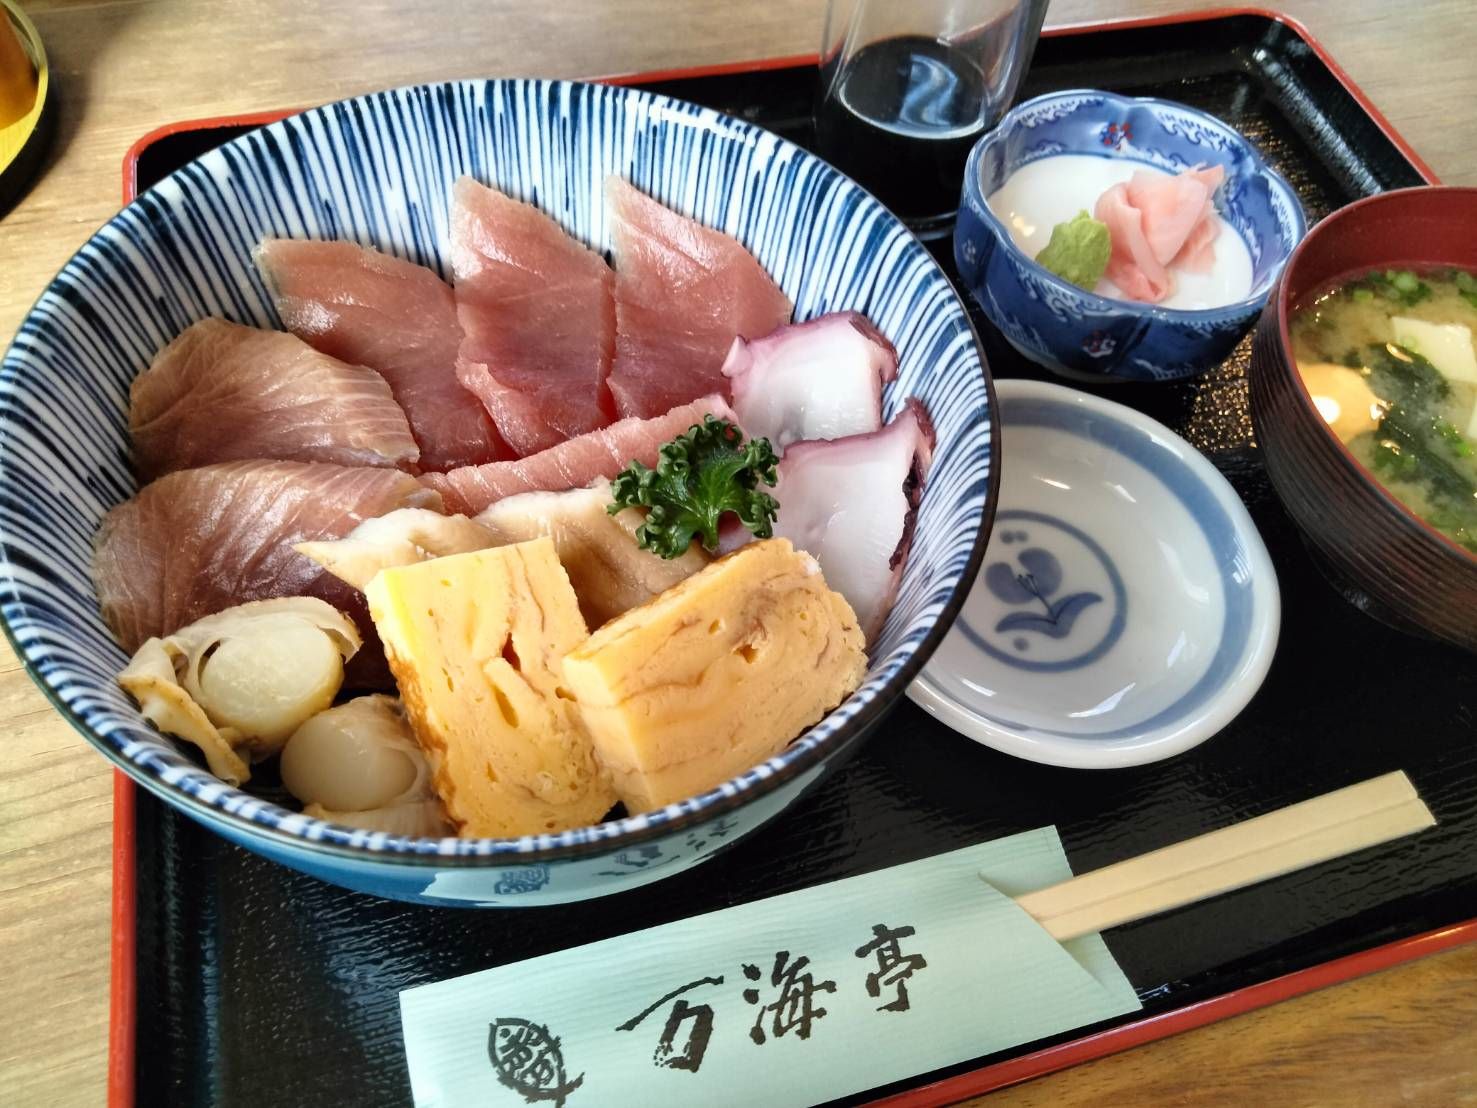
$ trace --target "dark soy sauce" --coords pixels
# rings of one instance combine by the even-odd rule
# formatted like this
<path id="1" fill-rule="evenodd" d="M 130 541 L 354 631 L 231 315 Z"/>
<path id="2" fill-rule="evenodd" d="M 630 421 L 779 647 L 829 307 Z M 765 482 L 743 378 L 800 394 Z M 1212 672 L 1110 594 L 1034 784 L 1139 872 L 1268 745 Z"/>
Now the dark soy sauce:
<path id="1" fill-rule="evenodd" d="M 822 155 L 873 192 L 885 205 L 920 230 L 950 218 L 958 208 L 965 158 L 984 128 L 988 82 L 972 57 L 949 45 L 920 36 L 905 36 L 867 44 L 843 63 L 839 52 L 823 66 L 816 118 L 818 146 Z"/>

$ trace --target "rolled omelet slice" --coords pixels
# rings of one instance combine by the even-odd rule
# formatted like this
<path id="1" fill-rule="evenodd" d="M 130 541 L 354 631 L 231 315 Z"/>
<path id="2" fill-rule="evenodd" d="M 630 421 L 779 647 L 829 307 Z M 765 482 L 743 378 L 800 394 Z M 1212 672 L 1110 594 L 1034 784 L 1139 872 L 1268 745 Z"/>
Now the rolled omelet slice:
<path id="1" fill-rule="evenodd" d="M 430 763 L 435 788 L 460 835 L 497 837 L 552 832 L 598 822 L 617 799 L 562 681 L 561 661 L 587 634 L 575 594 L 550 538 L 541 539 L 385 569 L 368 582 L 365 593 L 412 728 Z"/>
<path id="2" fill-rule="evenodd" d="M 849 603 L 826 585 L 818 563 L 782 538 L 752 543 L 713 563 L 656 598 L 605 625 L 563 659 L 564 678 L 620 798 L 632 812 L 644 812 L 698 794 L 776 754 L 858 687 L 866 671 L 864 639 Z"/>

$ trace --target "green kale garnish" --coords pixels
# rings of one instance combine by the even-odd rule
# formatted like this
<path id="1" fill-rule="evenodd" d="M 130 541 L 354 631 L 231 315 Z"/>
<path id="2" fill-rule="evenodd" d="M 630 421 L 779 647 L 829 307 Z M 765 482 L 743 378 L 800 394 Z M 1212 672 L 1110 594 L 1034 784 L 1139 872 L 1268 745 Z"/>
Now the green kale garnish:
<path id="1" fill-rule="evenodd" d="M 758 538 L 770 538 L 779 504 L 758 485 L 775 485 L 777 458 L 767 438 L 745 441 L 738 427 L 711 415 L 661 447 L 655 470 L 634 461 L 612 481 L 613 504 L 608 509 L 612 515 L 627 507 L 647 507 L 647 520 L 636 529 L 637 545 L 670 560 L 685 553 L 696 536 L 710 553 L 717 551 L 719 522 L 724 513 L 732 512 Z"/>

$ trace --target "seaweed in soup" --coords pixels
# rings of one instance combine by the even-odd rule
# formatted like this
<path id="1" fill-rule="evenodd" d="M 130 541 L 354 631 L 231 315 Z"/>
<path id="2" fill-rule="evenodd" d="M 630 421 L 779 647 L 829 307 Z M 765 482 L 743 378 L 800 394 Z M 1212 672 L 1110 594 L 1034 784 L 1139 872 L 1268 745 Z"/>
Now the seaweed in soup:
<path id="1" fill-rule="evenodd" d="M 1446 372 L 1412 341 L 1396 342 L 1396 331 L 1417 324 L 1444 328 L 1446 337 L 1470 343 L 1477 330 L 1477 276 L 1457 270 L 1420 274 L 1407 270 L 1386 270 L 1365 275 L 1331 290 L 1296 312 L 1292 322 L 1294 356 L 1312 392 L 1315 378 L 1326 383 L 1347 373 L 1359 376 L 1375 401 L 1371 418 L 1351 431 L 1336 431 L 1352 454 L 1420 518 L 1464 548 L 1477 553 L 1477 383 L 1469 374 Z"/>

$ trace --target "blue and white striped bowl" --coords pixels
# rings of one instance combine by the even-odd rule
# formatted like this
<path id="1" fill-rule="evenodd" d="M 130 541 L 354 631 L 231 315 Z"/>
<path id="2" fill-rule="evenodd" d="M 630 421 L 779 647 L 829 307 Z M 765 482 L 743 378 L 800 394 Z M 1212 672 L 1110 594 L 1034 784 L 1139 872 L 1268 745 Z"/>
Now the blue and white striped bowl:
<path id="1" fill-rule="evenodd" d="M 978 569 L 999 484 L 994 411 L 987 372 L 963 305 L 930 255 L 881 205 L 835 169 L 775 135 L 703 108 L 629 89 L 532 79 L 423 85 L 362 97 L 303 113 L 235 140 L 171 175 L 104 226 L 60 272 L 23 323 L 0 369 L 0 612 L 17 654 L 62 714 L 138 783 L 234 842 L 329 881 L 385 896 L 443 904 L 509 905 L 566 902 L 635 887 L 688 867 L 786 808 L 893 705 L 945 633 Z M 899 599 L 874 650 L 863 688 L 780 755 L 701 796 L 644 815 L 562 833 L 511 839 L 411 839 L 318 822 L 218 782 L 147 725 L 113 680 L 126 658 L 102 622 L 89 566 L 94 533 L 104 513 L 135 492 L 125 419 L 129 385 L 158 349 L 192 322 L 213 314 L 266 328 L 280 325 L 249 256 L 262 237 L 351 239 L 447 272 L 447 216 L 452 183 L 468 173 L 551 212 L 573 235 L 603 250 L 610 245 L 600 192 L 606 175 L 621 174 L 669 205 L 743 240 L 794 301 L 800 320 L 834 309 L 856 309 L 872 318 L 901 351 L 901 373 L 884 398 L 889 416 L 909 394 L 925 401 L 939 438 Z"/>

